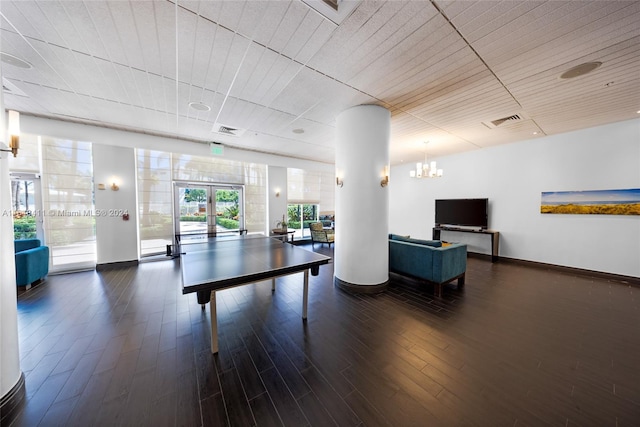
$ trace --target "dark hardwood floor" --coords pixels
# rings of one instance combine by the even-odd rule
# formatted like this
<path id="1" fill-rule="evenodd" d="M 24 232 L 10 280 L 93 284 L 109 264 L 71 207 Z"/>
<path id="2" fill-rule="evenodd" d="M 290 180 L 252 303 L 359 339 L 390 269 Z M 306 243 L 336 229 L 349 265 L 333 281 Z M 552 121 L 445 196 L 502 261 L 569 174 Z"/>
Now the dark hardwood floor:
<path id="1" fill-rule="evenodd" d="M 274 295 L 268 281 L 218 293 L 220 353 L 214 357 L 209 350 L 209 311 L 202 312 L 194 295 L 182 296 L 177 261 L 146 262 L 134 267 L 51 276 L 43 283 L 18 297 L 21 366 L 26 378 L 27 401 L 13 426 L 253 426 L 639 426 L 640 418 L 640 288 L 625 283 L 510 263 L 469 258 L 465 287 L 459 291 L 454 284 L 445 288 L 443 298 L 433 298 L 431 288 L 392 277 L 389 291 L 378 295 L 349 295 L 332 285 L 333 264 L 321 267 L 319 277 L 310 277 L 309 313 L 307 323 L 301 321 L 301 274 L 280 278 Z M 325 252 L 329 249 L 316 245 L 316 250 Z"/>

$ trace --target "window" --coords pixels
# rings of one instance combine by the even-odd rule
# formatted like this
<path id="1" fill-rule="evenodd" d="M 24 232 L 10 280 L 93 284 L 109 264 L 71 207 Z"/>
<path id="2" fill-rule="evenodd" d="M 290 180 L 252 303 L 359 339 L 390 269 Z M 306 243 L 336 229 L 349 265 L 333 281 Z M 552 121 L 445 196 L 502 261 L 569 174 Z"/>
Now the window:
<path id="1" fill-rule="evenodd" d="M 57 271 L 87 268 L 94 268 L 96 263 L 95 221 L 94 212 L 92 155 L 91 143 L 47 137 L 41 137 L 42 163 L 42 176 L 45 242 L 50 247 L 52 271 Z"/>
<path id="2" fill-rule="evenodd" d="M 244 185 L 244 227 L 249 232 L 264 232 L 266 225 L 266 165 L 262 164 L 241 162 L 224 159 L 195 156 L 184 154 L 173 154 L 173 180 L 182 182 L 240 185 Z"/>
<path id="3" fill-rule="evenodd" d="M 310 235 L 308 224 L 319 220 L 319 216 L 324 214 L 333 215 L 335 195 L 335 181 L 334 174 L 330 172 L 314 171 L 309 171 L 300 169 L 288 168 L 287 173 L 288 213 L 289 228 L 297 229 L 294 236 L 299 237 L 306 237 Z"/>
<path id="4" fill-rule="evenodd" d="M 172 200 L 171 153 L 148 150 L 136 150 L 137 161 L 138 199 L 140 249 L 142 257 L 166 252 L 166 246 L 173 243 Z"/>
<path id="5" fill-rule="evenodd" d="M 288 214 L 288 228 L 296 230 L 293 236 L 301 237 L 310 236 L 309 227 L 309 222 L 317 222 L 318 220 L 319 204 L 288 204 L 287 212 Z"/>
<path id="6" fill-rule="evenodd" d="M 208 222 L 201 222 L 205 217 L 197 218 L 193 209 L 201 209 L 196 200 L 189 197 L 183 207 L 179 204 L 175 211 L 179 214 L 177 228 L 173 217 L 174 211 L 174 182 L 184 187 L 188 184 L 197 186 L 200 184 L 205 190 L 213 184 L 222 185 L 222 190 L 232 189 L 233 185 L 241 185 L 244 189 L 244 209 L 238 205 L 238 212 L 244 212 L 244 227 L 249 231 L 263 231 L 265 227 L 266 207 L 266 165 L 247 163 L 222 159 L 140 149 L 136 151 L 138 176 L 138 192 L 140 224 L 140 238 L 141 256 L 147 256 L 166 252 L 167 244 L 172 244 L 176 231 L 182 231 L 182 226 L 196 230 L 201 225 L 206 231 Z M 224 192 L 216 193 L 216 217 L 218 206 L 221 214 L 215 223 L 219 227 L 228 229 L 234 225 L 235 215 L 230 215 L 235 206 L 224 197 Z M 185 195 L 178 191 L 177 201 Z M 181 211 L 184 206 L 185 211 L 183 216 Z"/>
<path id="7" fill-rule="evenodd" d="M 17 203 L 19 209 L 36 207 L 31 213 L 36 224 L 36 234 L 50 249 L 50 272 L 90 268 L 95 268 L 96 256 L 92 153 L 91 143 L 50 137 L 22 134 L 21 139 L 20 156 L 11 159 L 9 165 L 11 175 L 18 179 L 31 175 L 32 185 L 14 193 L 21 199 Z M 25 200 L 26 194 L 26 189 L 36 198 Z"/>

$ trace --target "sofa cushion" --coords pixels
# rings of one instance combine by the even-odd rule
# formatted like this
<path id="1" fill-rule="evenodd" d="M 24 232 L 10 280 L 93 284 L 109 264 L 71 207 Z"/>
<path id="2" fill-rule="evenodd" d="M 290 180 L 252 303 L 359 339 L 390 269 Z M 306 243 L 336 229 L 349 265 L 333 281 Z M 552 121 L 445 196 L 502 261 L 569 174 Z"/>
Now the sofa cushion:
<path id="1" fill-rule="evenodd" d="M 404 235 L 399 235 L 391 233 L 389 235 L 389 239 L 392 240 L 399 240 L 406 239 L 410 237 L 409 235 L 403 236 Z"/>
<path id="2" fill-rule="evenodd" d="M 408 236 L 391 235 L 390 239 L 400 241 L 417 244 L 430 246 L 435 247 L 440 247 L 442 246 L 442 242 L 438 240 L 426 240 L 411 238 Z"/>
<path id="3" fill-rule="evenodd" d="M 14 240 L 14 252 L 16 253 L 41 246 L 41 243 L 39 239 L 23 239 L 21 240 Z"/>

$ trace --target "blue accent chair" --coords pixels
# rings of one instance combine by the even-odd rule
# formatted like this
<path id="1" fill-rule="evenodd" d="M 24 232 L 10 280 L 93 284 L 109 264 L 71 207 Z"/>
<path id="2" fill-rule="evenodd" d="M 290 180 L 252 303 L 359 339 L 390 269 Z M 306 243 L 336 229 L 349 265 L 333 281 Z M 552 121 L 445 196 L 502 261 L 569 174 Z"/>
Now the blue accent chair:
<path id="1" fill-rule="evenodd" d="M 394 273 L 407 276 L 433 284 L 435 294 L 441 297 L 443 285 L 457 279 L 459 288 L 464 287 L 467 262 L 467 245 L 459 243 L 449 244 L 444 247 L 441 241 L 413 239 L 405 236 L 389 235 L 389 270 Z"/>
<path id="2" fill-rule="evenodd" d="M 37 239 L 14 240 L 16 277 L 16 285 L 30 287 L 33 283 L 43 279 L 48 274 L 49 268 L 49 247 L 41 245 L 41 241 Z"/>

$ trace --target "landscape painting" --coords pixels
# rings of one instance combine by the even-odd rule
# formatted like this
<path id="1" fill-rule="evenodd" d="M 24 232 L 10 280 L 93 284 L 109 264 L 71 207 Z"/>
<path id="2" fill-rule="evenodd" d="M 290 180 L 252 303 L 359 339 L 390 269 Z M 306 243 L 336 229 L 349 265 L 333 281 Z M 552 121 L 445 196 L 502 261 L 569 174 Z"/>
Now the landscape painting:
<path id="1" fill-rule="evenodd" d="M 568 191 L 560 192 L 542 192 L 541 209 L 541 213 L 556 214 L 588 214 L 611 215 L 640 215 L 640 189 L 623 189 L 621 190 Z"/>

